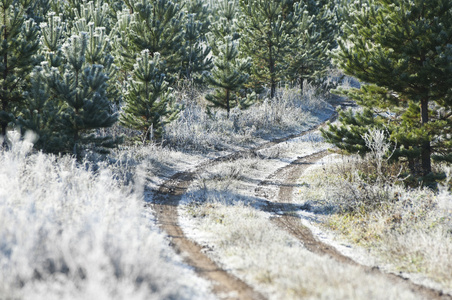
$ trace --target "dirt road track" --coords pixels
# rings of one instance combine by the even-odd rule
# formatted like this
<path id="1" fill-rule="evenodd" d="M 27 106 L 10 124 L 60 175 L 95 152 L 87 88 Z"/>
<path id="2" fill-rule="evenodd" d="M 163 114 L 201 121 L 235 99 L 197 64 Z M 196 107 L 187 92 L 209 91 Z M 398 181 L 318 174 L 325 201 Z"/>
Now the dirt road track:
<path id="1" fill-rule="evenodd" d="M 162 230 L 166 232 L 171 239 L 172 246 L 181 254 L 187 264 L 193 267 L 200 276 L 212 282 L 214 293 L 221 299 L 265 299 L 265 297 L 245 283 L 220 267 L 205 254 L 201 246 L 187 238 L 179 225 L 177 208 L 182 196 L 197 176 L 206 169 L 222 162 L 236 160 L 244 157 L 257 156 L 259 151 L 317 130 L 325 122 L 303 133 L 274 140 L 252 149 L 240 151 L 200 164 L 194 171 L 177 173 L 161 185 L 158 191 L 154 196 L 152 206 L 156 214 L 157 221 Z M 293 190 L 297 180 L 309 165 L 314 163 L 327 155 L 328 151 L 322 151 L 305 157 L 301 157 L 270 175 L 266 180 L 262 181 L 256 190 L 256 194 L 261 197 L 266 197 L 264 190 L 265 185 L 280 184 L 276 202 L 268 201 L 265 210 L 275 213 L 275 217 L 271 218 L 272 222 L 286 230 L 303 243 L 307 250 L 319 255 L 327 255 L 341 263 L 354 265 L 362 268 L 364 272 L 386 277 L 395 283 L 405 285 L 410 289 L 428 299 L 452 299 L 451 295 L 446 295 L 439 291 L 420 285 L 415 284 L 409 280 L 398 275 L 385 273 L 378 268 L 364 266 L 343 255 L 332 246 L 324 243 L 315 238 L 310 229 L 303 225 L 299 218 L 290 213 L 284 213 L 284 203 L 291 203 Z M 309 209 L 301 206 L 297 209 Z M 294 208 L 292 203 L 290 210 Z M 335 116 L 329 120 L 333 120 Z"/>
<path id="2" fill-rule="evenodd" d="M 151 205 L 156 214 L 157 221 L 161 229 L 167 233 L 175 250 L 183 256 L 186 263 L 194 268 L 200 276 L 213 282 L 213 291 L 220 299 L 265 299 L 265 297 L 242 281 L 221 268 L 203 253 L 201 246 L 187 238 L 179 225 L 177 208 L 181 198 L 193 181 L 197 175 L 207 168 L 226 161 L 236 160 L 243 157 L 252 156 L 256 156 L 258 151 L 275 145 L 304 135 L 317 129 L 320 125 L 314 128 L 299 134 L 287 136 L 288 137 L 273 140 L 262 145 L 248 150 L 239 151 L 204 163 L 199 165 L 194 171 L 177 173 L 168 180 L 163 183 L 155 194 Z"/>
<path id="3" fill-rule="evenodd" d="M 267 179 L 262 182 L 256 192 L 262 194 L 262 187 L 269 183 L 279 182 L 279 191 L 275 202 L 269 202 L 268 209 L 278 215 L 271 219 L 274 223 L 302 242 L 306 249 L 318 255 L 326 255 L 336 260 L 341 263 L 353 265 L 362 268 L 363 272 L 383 277 L 390 280 L 395 284 L 402 285 L 419 295 L 423 296 L 427 299 L 452 299 L 451 295 L 444 294 L 443 292 L 420 285 L 414 283 L 407 278 L 391 273 L 385 273 L 377 267 L 370 267 L 359 264 L 350 258 L 345 256 L 332 246 L 324 243 L 316 238 L 312 233 L 310 229 L 303 225 L 300 218 L 289 213 L 284 213 L 283 205 L 292 203 L 293 190 L 298 180 L 306 169 L 308 167 L 324 157 L 328 155 L 328 151 L 323 151 L 299 158 L 288 165 L 271 174 Z M 294 205 L 290 205 L 291 211 Z"/>
<path id="4" fill-rule="evenodd" d="M 177 207 L 181 197 L 193 179 L 193 172 L 180 174 L 174 178 L 171 183 L 167 182 L 166 185 L 161 187 L 156 197 L 153 207 L 156 212 L 159 225 L 168 235 L 171 239 L 172 246 L 182 255 L 186 263 L 194 268 L 197 273 L 202 277 L 213 282 L 213 291 L 220 299 L 266 299 L 242 281 L 222 269 L 202 252 L 202 247 L 186 237 L 182 229 L 178 224 L 178 216 Z"/>

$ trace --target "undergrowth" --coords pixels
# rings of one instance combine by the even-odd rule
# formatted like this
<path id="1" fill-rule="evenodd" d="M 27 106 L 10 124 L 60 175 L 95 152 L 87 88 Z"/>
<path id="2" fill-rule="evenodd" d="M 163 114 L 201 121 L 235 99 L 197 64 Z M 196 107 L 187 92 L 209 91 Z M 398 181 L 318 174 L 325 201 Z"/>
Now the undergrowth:
<path id="1" fill-rule="evenodd" d="M 303 187 L 300 193 L 300 200 L 314 203 L 328 211 L 325 224 L 349 240 L 367 248 L 398 271 L 421 273 L 443 284 L 445 288 L 452 289 L 452 264 L 450 260 L 452 253 L 452 195 L 448 189 L 450 176 L 437 191 L 426 188 L 407 188 L 400 176 L 400 166 L 390 165 L 384 160 L 377 161 L 378 157 L 372 154 L 363 158 L 352 156 L 339 156 L 335 163 L 311 171 L 303 178 L 309 183 L 309 187 Z M 450 167 L 441 166 L 446 169 L 445 173 L 450 174 Z"/>
<path id="2" fill-rule="evenodd" d="M 203 94 L 189 89 L 179 92 L 180 103 L 184 104 L 185 108 L 181 113 L 178 119 L 165 127 L 164 142 L 171 147 L 185 151 L 196 151 L 200 152 L 236 150 L 240 147 L 249 147 L 262 140 L 284 136 L 300 132 L 313 123 L 318 123 L 319 118 L 324 118 L 332 112 L 323 95 L 316 94 L 316 88 L 306 85 L 302 96 L 297 89 L 285 88 L 278 90 L 276 97 L 272 99 L 265 97 L 246 110 L 235 108 L 231 111 L 229 119 L 226 116 L 226 112 L 218 109 L 207 109 Z"/>

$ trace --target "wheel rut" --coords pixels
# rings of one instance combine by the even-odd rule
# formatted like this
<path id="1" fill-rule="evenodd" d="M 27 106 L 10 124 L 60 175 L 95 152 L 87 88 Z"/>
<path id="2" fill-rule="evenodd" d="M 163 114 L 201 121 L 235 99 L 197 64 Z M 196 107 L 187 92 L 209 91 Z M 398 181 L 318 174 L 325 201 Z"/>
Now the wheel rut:
<path id="1" fill-rule="evenodd" d="M 256 190 L 258 196 L 266 195 L 264 188 L 267 185 L 279 185 L 279 188 L 275 203 L 269 200 L 265 209 L 270 212 L 274 213 L 274 217 L 271 217 L 271 221 L 281 228 L 287 231 L 301 242 L 307 250 L 319 255 L 325 255 L 341 263 L 357 266 L 365 272 L 391 280 L 395 284 L 399 284 L 428 299 L 452 299 L 451 295 L 445 294 L 441 291 L 417 284 L 402 276 L 391 273 L 387 273 L 376 267 L 371 267 L 360 264 L 339 252 L 334 246 L 325 243 L 317 239 L 309 228 L 304 225 L 299 217 L 293 215 L 292 211 L 294 206 L 292 202 L 293 190 L 296 185 L 297 180 L 301 177 L 306 168 L 328 155 L 328 151 L 325 150 L 299 158 L 288 165 L 279 169 L 261 182 Z M 310 211 L 308 206 L 298 205 L 299 209 Z M 289 212 L 284 210 L 284 204 L 291 204 Z"/>
<path id="2" fill-rule="evenodd" d="M 160 227 L 171 238 L 171 245 L 183 258 L 186 263 L 193 268 L 197 274 L 213 283 L 213 291 L 220 299 L 266 299 L 263 295 L 256 291 L 244 282 L 220 267 L 203 252 L 202 246 L 187 238 L 179 224 L 178 219 L 178 209 L 179 203 L 183 195 L 196 177 L 206 169 L 222 162 L 231 161 L 246 157 L 258 156 L 258 151 L 304 135 L 317 130 L 325 122 L 313 128 L 298 134 L 288 136 L 283 138 L 275 139 L 257 147 L 237 152 L 208 161 L 197 166 L 194 171 L 180 172 L 175 174 L 169 179 L 165 181 L 154 195 L 152 203 L 148 204 L 152 207 L 156 214 L 157 222 Z"/>
<path id="3" fill-rule="evenodd" d="M 199 165 L 192 171 L 176 173 L 162 184 L 154 195 L 153 202 L 149 204 L 155 212 L 158 225 L 171 238 L 171 245 L 183 258 L 186 263 L 193 268 L 198 275 L 212 282 L 213 292 L 221 299 L 266 299 L 263 295 L 230 273 L 219 266 L 204 253 L 202 246 L 187 238 L 178 222 L 178 206 L 183 195 L 198 175 L 208 168 L 223 162 L 236 160 L 247 157 L 258 156 L 259 151 L 315 131 L 327 122 L 324 122 L 307 131 L 279 139 L 273 140 L 257 147 L 237 152 L 208 161 Z M 440 291 L 416 284 L 401 276 L 384 272 L 377 267 L 370 267 L 359 264 L 350 258 L 342 254 L 334 247 L 318 240 L 312 233 L 310 229 L 303 225 L 301 219 L 286 210 L 287 204 L 292 202 L 292 194 L 297 180 L 309 165 L 314 164 L 329 153 L 325 150 L 304 157 L 300 157 L 285 167 L 281 168 L 261 182 L 256 190 L 256 195 L 263 198 L 267 198 L 267 204 L 262 209 L 275 214 L 270 220 L 300 240 L 306 249 L 318 255 L 326 255 L 341 263 L 353 265 L 362 268 L 363 272 L 386 277 L 396 283 L 405 285 L 410 289 L 429 299 L 452 299 L 450 295 L 444 294 Z M 278 185 L 277 202 L 270 201 L 264 189 L 269 185 Z M 297 207 L 291 203 L 290 208 L 309 210 L 309 207 L 301 205 Z M 327 121 L 332 121 L 337 117 L 336 113 Z"/>
<path id="4" fill-rule="evenodd" d="M 185 262 L 192 267 L 202 277 L 213 282 L 213 291 L 220 299 L 265 299 L 262 295 L 255 291 L 241 280 L 235 277 L 221 268 L 207 256 L 204 254 L 201 246 L 187 238 L 178 223 L 178 214 L 177 207 L 182 196 L 194 178 L 195 173 L 184 173 L 177 176 L 169 183 L 161 187 L 157 195 L 155 203 L 152 205 L 156 213 L 159 225 L 167 234 L 171 240 L 171 246 L 175 249 L 177 253 L 181 254 Z"/>

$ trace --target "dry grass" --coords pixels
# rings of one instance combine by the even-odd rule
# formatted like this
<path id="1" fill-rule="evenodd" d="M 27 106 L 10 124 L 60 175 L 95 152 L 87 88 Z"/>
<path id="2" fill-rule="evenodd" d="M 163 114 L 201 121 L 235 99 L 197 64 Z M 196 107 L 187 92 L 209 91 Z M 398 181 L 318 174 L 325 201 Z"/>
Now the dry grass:
<path id="1" fill-rule="evenodd" d="M 179 95 L 180 101 L 186 105 L 178 120 L 166 126 L 164 138 L 166 143 L 178 149 L 185 151 L 196 151 L 200 152 L 237 150 L 241 147 L 249 147 L 261 142 L 266 139 L 279 137 L 299 132 L 324 119 L 331 114 L 332 110 L 320 95 L 316 95 L 314 87 L 306 87 L 305 95 L 300 95 L 298 90 L 292 89 L 280 89 L 276 98 L 271 99 L 265 98 L 244 111 L 237 108 L 232 110 L 228 120 L 225 111 L 212 108 L 208 114 L 201 94 L 188 91 Z"/>
<path id="2" fill-rule="evenodd" d="M 329 228 L 334 230 L 344 238 L 367 248 L 391 269 L 398 271 L 420 273 L 442 284 L 443 289 L 452 290 L 452 271 L 450 259 L 452 252 L 452 194 L 443 186 L 439 192 L 421 188 L 408 189 L 396 181 L 389 180 L 382 182 L 374 177 L 366 175 L 372 170 L 376 174 L 375 161 L 369 158 L 361 159 L 357 157 L 343 157 L 323 169 L 319 168 L 313 169 L 302 178 L 310 185 L 299 192 L 299 200 L 314 203 L 319 211 L 324 208 L 330 212 L 325 221 Z"/>
<path id="3" fill-rule="evenodd" d="M 268 219 L 268 215 L 238 201 L 226 203 L 224 193 L 230 193 L 230 190 L 224 192 L 210 192 L 206 202 L 188 204 L 183 211 L 186 219 L 183 223 L 189 235 L 199 243 L 205 246 L 206 252 L 223 267 L 253 286 L 271 299 L 416 299 L 417 297 L 409 291 L 401 289 L 390 282 L 363 273 L 359 268 L 340 264 L 330 258 L 317 256 L 308 251 L 296 240 L 286 232 L 274 226 Z"/>
<path id="4" fill-rule="evenodd" d="M 57 157 L 40 153 L 31 153 L 31 142 L 19 140 L 18 134 L 12 134 L 12 150 L 0 152 L 0 258 L 0 299 L 204 299 L 209 296 L 207 285 L 195 277 L 192 271 L 183 267 L 167 245 L 167 241 L 154 225 L 151 212 L 143 209 L 143 187 L 138 183 L 142 180 L 131 180 L 137 184 L 126 185 L 119 175 L 103 164 L 95 166 L 87 162 L 80 164 L 70 157 Z"/>
<path id="5" fill-rule="evenodd" d="M 262 158 L 264 159 L 250 158 L 231 162 L 226 162 L 208 170 L 191 186 L 184 200 L 184 205 L 180 208 L 181 224 L 188 236 L 204 247 L 205 252 L 220 265 L 260 291 L 270 299 L 417 299 L 416 295 L 381 278 L 376 278 L 369 274 L 364 274 L 360 268 L 341 264 L 332 259 L 316 255 L 306 250 L 300 242 L 269 221 L 270 214 L 261 211 L 257 208 L 262 200 L 251 193 L 262 178 L 276 169 L 278 159 Z M 285 150 L 289 152 L 293 150 L 291 145 L 287 145 L 287 149 L 280 149 L 282 158 L 286 155 Z M 307 143 L 300 139 L 298 147 Z"/>

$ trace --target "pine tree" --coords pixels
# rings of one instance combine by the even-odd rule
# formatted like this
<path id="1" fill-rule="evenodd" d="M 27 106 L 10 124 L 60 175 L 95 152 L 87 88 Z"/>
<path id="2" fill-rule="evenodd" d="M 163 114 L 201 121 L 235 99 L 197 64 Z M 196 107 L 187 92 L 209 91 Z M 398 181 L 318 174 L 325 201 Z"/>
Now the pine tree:
<path id="1" fill-rule="evenodd" d="M 20 107 L 24 100 L 24 93 L 28 89 L 29 83 L 29 74 L 33 68 L 38 62 L 36 55 L 39 49 L 38 28 L 32 19 L 26 20 L 25 12 L 31 1 L 7 0 L 0 0 L 0 24 L 1 22 L 0 35 L 1 40 L 0 47 L 0 120 L 1 130 L 0 134 L 4 136 L 6 135 L 8 124 L 14 123 L 19 111 Z"/>
<path id="2" fill-rule="evenodd" d="M 208 5 L 204 0 L 185 0 L 185 6 L 187 7 L 187 11 L 188 15 L 194 15 L 194 21 L 201 24 L 201 26 L 199 30 L 202 41 L 206 41 L 206 35 L 209 31 L 210 21 L 210 17 L 212 13 L 209 3 Z"/>
<path id="3" fill-rule="evenodd" d="M 104 34 L 109 35 L 111 31 L 115 20 L 112 16 L 112 12 L 110 6 L 102 0 L 98 0 L 94 2 L 92 1 L 87 2 L 83 1 L 77 1 L 74 8 L 72 8 L 72 18 L 69 25 L 71 34 L 77 34 L 81 32 L 87 30 L 86 25 L 90 25 L 97 29 L 98 28 L 103 28 Z M 84 22 L 80 21 L 84 20 Z"/>
<path id="4" fill-rule="evenodd" d="M 387 126 L 392 141 L 398 145 L 396 157 L 408 162 L 412 173 L 416 174 L 416 161 L 420 161 L 420 174 L 425 176 L 432 172 L 431 157 L 441 160 L 451 161 L 452 103 L 452 47 L 450 43 L 452 39 L 452 2 L 446 0 L 416 1 L 403 0 L 389 1 L 368 0 L 353 3 L 348 7 L 349 15 L 349 23 L 344 28 L 344 38 L 339 40 L 340 48 L 334 55 L 337 63 L 346 73 L 373 85 L 351 90 L 345 93 L 353 97 L 374 114 L 376 119 Z M 332 126 L 329 131 L 337 136 L 336 144 L 349 144 L 347 137 L 341 137 L 341 132 L 338 127 Z M 364 129 L 369 126 L 365 122 L 361 122 L 356 118 L 350 120 L 342 118 L 343 125 L 358 126 Z"/>
<path id="5" fill-rule="evenodd" d="M 34 21 L 38 24 L 44 21 L 48 13 L 51 9 L 51 0 L 37 0 L 33 1 L 29 1 L 29 4 L 25 7 L 26 9 L 26 15 L 30 18 L 34 19 Z"/>
<path id="6" fill-rule="evenodd" d="M 29 130 L 35 133 L 38 137 L 37 141 L 33 144 L 35 148 L 47 152 L 58 152 L 60 142 L 59 135 L 60 126 L 58 126 L 59 120 L 59 109 L 57 104 L 51 99 L 48 87 L 44 84 L 45 78 L 43 78 L 42 68 L 36 66 L 31 75 L 31 86 L 29 91 L 25 95 L 24 105 L 18 118 L 18 124 L 24 133 Z"/>
<path id="7" fill-rule="evenodd" d="M 127 11 L 118 12 L 117 22 L 111 34 L 113 41 L 112 45 L 113 49 L 112 50 L 116 64 L 120 67 L 120 72 L 121 82 L 126 82 L 129 73 L 133 68 L 133 66 L 136 60 L 136 55 L 135 51 L 132 51 L 133 47 L 129 32 L 133 20 L 133 16 Z"/>
<path id="8" fill-rule="evenodd" d="M 249 77 L 248 73 L 251 66 L 251 62 L 250 59 L 242 59 L 238 58 L 239 53 L 238 46 L 238 42 L 233 40 L 232 36 L 226 36 L 223 40 L 224 42 L 218 46 L 219 53 L 214 62 L 215 67 L 207 78 L 207 82 L 212 86 L 216 88 L 214 94 L 210 94 L 206 95 L 206 100 L 210 101 L 215 106 L 223 108 L 227 110 L 227 117 L 229 118 L 231 108 L 238 106 L 242 108 L 246 108 L 252 104 L 249 98 L 245 97 L 243 99 L 235 92 L 241 89 L 247 81 Z"/>
<path id="9" fill-rule="evenodd" d="M 41 137 L 41 147 L 48 152 L 63 153 L 70 153 L 80 158 L 84 151 L 91 150 L 100 153 L 107 153 L 108 149 L 115 146 L 119 140 L 107 135 L 103 136 L 96 134 L 96 130 L 111 127 L 117 120 L 117 115 L 110 112 L 110 103 L 107 92 L 109 79 L 104 70 L 107 66 L 96 64 L 90 64 L 87 60 L 87 51 L 90 39 L 89 33 L 83 32 L 77 35 L 72 35 L 61 45 L 56 41 L 57 54 L 51 52 L 46 55 L 49 60 L 45 61 L 37 71 L 36 80 L 33 85 L 35 93 L 40 96 L 29 102 L 30 107 L 36 106 L 35 111 L 46 117 L 55 120 L 51 124 L 45 123 L 45 118 L 41 116 L 37 119 L 30 118 L 30 110 L 24 112 L 24 119 L 30 123 L 22 123 L 32 129 L 37 128 L 39 133 L 44 131 L 46 135 Z M 55 26 L 53 37 L 42 38 L 47 41 L 56 40 L 58 26 Z M 43 31 L 43 36 L 49 35 L 50 31 Z"/>
<path id="10" fill-rule="evenodd" d="M 84 4 L 80 4 L 79 9 L 80 12 L 76 12 L 76 19 L 72 23 L 71 33 L 77 35 L 83 32 L 89 33 L 88 34 L 89 39 L 86 51 L 86 62 L 92 65 L 101 65 L 104 67 L 103 72 L 108 76 L 109 80 L 107 91 L 107 97 L 115 105 L 119 106 L 121 100 L 120 87 L 117 83 L 118 75 L 118 69 L 114 63 L 114 58 L 112 55 L 112 47 L 109 35 L 109 31 L 111 30 L 111 22 L 109 5 L 99 0 L 95 3 L 91 2 Z"/>
<path id="11" fill-rule="evenodd" d="M 169 88 L 169 84 L 166 80 L 166 76 L 162 72 L 163 66 L 160 60 L 160 54 L 155 52 L 152 58 L 151 51 L 146 49 L 142 51 L 140 56 L 136 60 L 133 71 L 132 78 L 128 83 L 127 93 L 125 95 L 125 103 L 124 112 L 120 119 L 121 125 L 142 131 L 142 141 L 154 139 L 161 139 L 163 132 L 163 126 L 167 123 L 172 121 L 178 116 L 179 110 L 173 104 L 174 101 L 171 88 Z"/>
<path id="12" fill-rule="evenodd" d="M 205 44 L 203 33 L 203 23 L 199 21 L 196 21 L 194 14 L 190 14 L 185 26 L 184 41 L 182 48 L 182 60 L 181 73 L 183 77 L 189 80 L 191 79 L 200 82 L 202 77 L 203 72 L 209 71 L 212 67 L 212 59 L 210 56 L 211 48 Z"/>
<path id="13" fill-rule="evenodd" d="M 219 44 L 223 44 L 224 37 L 229 36 L 234 40 L 238 40 L 240 36 L 239 32 L 238 21 L 240 9 L 238 4 L 238 0 L 220 0 L 214 9 L 214 14 L 210 17 L 210 21 L 211 25 L 209 26 L 211 38 L 209 39 L 209 43 L 212 49 L 213 54 L 217 56 L 219 55 Z"/>
<path id="14" fill-rule="evenodd" d="M 243 16 L 241 19 L 241 35 L 243 52 L 251 57 L 253 61 L 252 75 L 256 86 L 267 84 L 270 86 L 270 96 L 274 98 L 277 84 L 281 77 L 285 64 L 284 60 L 290 49 L 295 46 L 293 38 L 294 31 L 299 20 L 300 12 L 287 11 L 290 0 L 276 0 L 272 1 L 258 0 L 240 0 L 240 4 Z M 298 5 L 295 5 L 294 10 L 298 10 Z"/>
<path id="15" fill-rule="evenodd" d="M 125 2 L 131 14 L 130 21 L 122 21 L 121 26 L 128 22 L 129 27 L 118 30 L 121 37 L 121 47 L 125 41 L 128 48 L 121 50 L 133 54 L 135 59 L 143 50 L 148 49 L 151 56 L 159 52 L 161 60 L 165 61 L 166 70 L 163 71 L 167 76 L 167 80 L 174 80 L 180 70 L 181 62 L 181 52 L 184 33 L 184 14 L 178 0 L 155 0 L 151 1 L 143 0 L 129 0 Z M 126 60 L 127 65 L 121 66 L 130 72 L 133 68 L 133 61 Z M 121 18 L 127 18 L 127 16 L 122 15 Z"/>
<path id="16" fill-rule="evenodd" d="M 336 25 L 335 12 L 328 9 L 331 2 L 321 1 L 307 1 L 308 4 L 298 11 L 303 15 L 298 23 L 293 36 L 296 47 L 292 48 L 287 58 L 288 68 L 286 73 L 289 80 L 293 82 L 298 82 L 302 91 L 304 81 L 320 84 L 325 77 L 328 69 L 331 65 L 331 61 L 328 56 L 328 52 L 336 47 L 336 39 L 338 35 L 338 25 Z"/>

